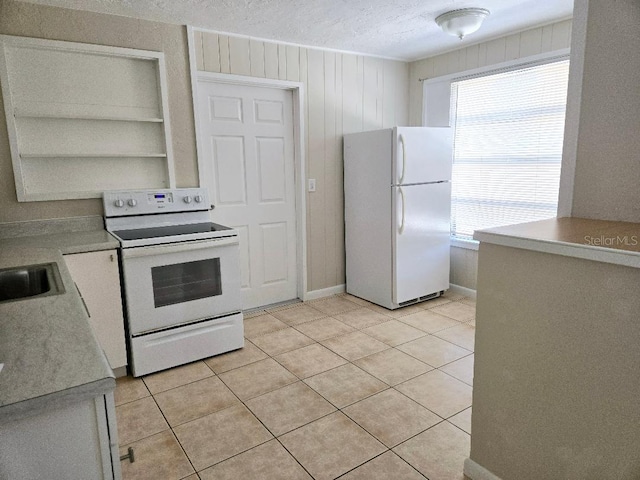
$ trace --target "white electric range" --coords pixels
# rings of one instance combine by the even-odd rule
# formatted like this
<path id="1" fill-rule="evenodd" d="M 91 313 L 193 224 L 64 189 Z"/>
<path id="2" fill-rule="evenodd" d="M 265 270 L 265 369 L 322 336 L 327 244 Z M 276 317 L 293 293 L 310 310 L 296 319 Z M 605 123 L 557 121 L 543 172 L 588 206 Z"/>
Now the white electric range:
<path id="1" fill-rule="evenodd" d="M 131 373 L 136 377 L 244 347 L 243 316 L 241 310 L 239 250 L 238 231 L 210 222 L 208 192 L 201 188 L 117 191 L 104 192 L 105 228 L 120 241 L 124 293 L 127 317 L 127 332 Z"/>

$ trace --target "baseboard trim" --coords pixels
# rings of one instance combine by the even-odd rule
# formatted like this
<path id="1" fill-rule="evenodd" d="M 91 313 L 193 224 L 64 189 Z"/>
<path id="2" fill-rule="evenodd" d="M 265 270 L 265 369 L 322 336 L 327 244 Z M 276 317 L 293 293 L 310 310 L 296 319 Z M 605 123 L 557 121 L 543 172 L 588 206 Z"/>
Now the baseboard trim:
<path id="1" fill-rule="evenodd" d="M 501 480 L 500 478 L 488 470 L 469 458 L 466 458 L 464 462 L 464 474 L 472 480 Z"/>
<path id="2" fill-rule="evenodd" d="M 302 300 L 307 301 L 318 299 L 346 292 L 346 284 L 342 284 L 331 287 L 307 292 Z M 476 290 L 471 289 L 450 283 L 449 289 L 452 293 L 456 293 L 472 298 L 476 298 Z"/>
<path id="3" fill-rule="evenodd" d="M 471 289 L 457 285 L 453 284 L 450 284 L 449 289 L 452 293 L 455 293 L 463 295 L 466 297 L 474 298 L 475 299 L 477 295 L 476 290 Z"/>
<path id="4" fill-rule="evenodd" d="M 342 284 L 323 289 L 307 292 L 304 296 L 303 300 L 306 301 L 313 300 L 334 295 L 342 293 L 345 293 L 346 289 L 346 284 Z"/>

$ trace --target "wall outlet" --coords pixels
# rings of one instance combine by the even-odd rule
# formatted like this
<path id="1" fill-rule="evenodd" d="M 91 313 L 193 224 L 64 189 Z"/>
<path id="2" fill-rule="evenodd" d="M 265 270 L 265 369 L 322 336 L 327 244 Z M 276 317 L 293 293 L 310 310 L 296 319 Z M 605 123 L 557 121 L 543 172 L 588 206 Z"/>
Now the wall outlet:
<path id="1" fill-rule="evenodd" d="M 315 192 L 316 190 L 316 179 L 308 179 L 308 192 Z"/>

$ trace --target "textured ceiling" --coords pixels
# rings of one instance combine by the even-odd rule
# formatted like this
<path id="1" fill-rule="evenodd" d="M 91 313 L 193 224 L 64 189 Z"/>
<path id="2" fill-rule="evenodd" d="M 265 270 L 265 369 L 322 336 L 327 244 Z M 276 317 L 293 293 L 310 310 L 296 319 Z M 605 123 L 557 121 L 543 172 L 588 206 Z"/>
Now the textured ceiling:
<path id="1" fill-rule="evenodd" d="M 128 16 L 171 23 L 186 24 L 226 32 L 317 47 L 350 51 L 409 60 L 420 58 L 455 48 L 461 45 L 461 40 L 444 34 L 434 22 L 435 17 L 449 10 L 468 7 L 479 7 L 489 9 L 491 14 L 480 30 L 464 39 L 462 44 L 474 43 L 508 33 L 570 17 L 572 13 L 573 0 L 313 0 L 27 0 L 33 3 Z"/>

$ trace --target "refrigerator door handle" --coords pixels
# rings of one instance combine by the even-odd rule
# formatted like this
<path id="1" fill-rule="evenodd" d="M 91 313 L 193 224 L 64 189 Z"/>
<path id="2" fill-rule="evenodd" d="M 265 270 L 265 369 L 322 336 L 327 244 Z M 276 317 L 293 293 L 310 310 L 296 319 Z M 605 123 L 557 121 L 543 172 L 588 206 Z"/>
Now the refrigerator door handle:
<path id="1" fill-rule="evenodd" d="M 406 145 L 404 137 L 401 133 L 399 136 L 399 141 L 402 146 L 402 169 L 400 177 L 398 183 L 402 184 L 404 180 L 406 167 Z"/>
<path id="2" fill-rule="evenodd" d="M 403 234 L 405 227 L 405 199 L 404 192 L 401 186 L 400 188 L 399 186 L 398 191 L 402 200 L 401 221 L 401 223 L 398 229 L 398 234 L 401 235 Z"/>

